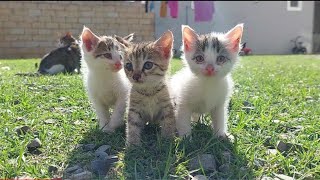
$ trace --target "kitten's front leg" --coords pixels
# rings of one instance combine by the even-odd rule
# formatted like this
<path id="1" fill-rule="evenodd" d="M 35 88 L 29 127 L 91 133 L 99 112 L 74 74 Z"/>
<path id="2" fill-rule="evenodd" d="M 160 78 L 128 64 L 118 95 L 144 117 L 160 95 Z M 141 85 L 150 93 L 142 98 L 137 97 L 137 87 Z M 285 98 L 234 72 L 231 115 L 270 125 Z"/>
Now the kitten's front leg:
<path id="1" fill-rule="evenodd" d="M 160 121 L 161 131 L 162 138 L 163 137 L 169 138 L 174 137 L 176 128 L 175 119 L 175 114 L 173 105 L 170 102 L 169 104 L 164 107 L 163 106 L 162 112 L 163 110 L 163 115 Z"/>
<path id="2" fill-rule="evenodd" d="M 221 105 L 214 108 L 211 113 L 212 121 L 212 125 L 213 131 L 215 136 L 218 137 L 226 138 L 227 128 L 227 109 L 222 105 Z"/>
<path id="3" fill-rule="evenodd" d="M 111 120 L 109 122 L 103 129 L 104 132 L 110 133 L 114 132 L 116 128 L 120 127 L 124 122 L 124 116 L 127 105 L 126 99 L 124 98 L 118 98 L 114 107 L 114 108 L 113 112 L 111 116 Z"/>
<path id="4" fill-rule="evenodd" d="M 92 102 L 96 112 L 97 118 L 98 116 L 99 124 L 99 128 L 102 129 L 104 128 L 109 121 L 110 120 L 109 107 L 105 105 L 104 104 L 104 103 L 98 101 L 94 101 Z"/>
<path id="5" fill-rule="evenodd" d="M 179 135 L 179 137 L 185 137 L 190 135 L 191 133 L 191 118 L 192 112 L 187 107 L 179 106 L 177 110 L 176 125 Z"/>
<path id="6" fill-rule="evenodd" d="M 132 107 L 129 108 L 127 127 L 127 134 L 126 132 L 127 137 L 126 138 L 127 142 L 127 146 L 134 145 L 140 145 L 141 143 L 141 133 L 142 129 L 144 126 L 144 122 L 142 118 L 142 114 L 140 110 L 136 108 Z"/>

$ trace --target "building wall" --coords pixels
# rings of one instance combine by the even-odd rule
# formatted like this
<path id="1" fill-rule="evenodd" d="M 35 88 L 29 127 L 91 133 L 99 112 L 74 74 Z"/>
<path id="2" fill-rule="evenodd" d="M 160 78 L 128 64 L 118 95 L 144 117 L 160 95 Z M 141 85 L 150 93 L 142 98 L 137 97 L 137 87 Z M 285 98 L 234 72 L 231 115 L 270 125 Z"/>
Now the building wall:
<path id="1" fill-rule="evenodd" d="M 165 30 L 170 29 L 174 32 L 175 38 L 175 48 L 179 49 L 181 45 L 181 24 L 187 24 L 200 33 L 208 33 L 212 31 L 221 32 L 226 32 L 237 24 L 240 23 L 244 23 L 244 34 L 242 42 L 247 42 L 247 47 L 252 48 L 254 54 L 290 54 L 293 43 L 289 41 L 299 35 L 303 36 L 309 53 L 312 51 L 312 35 L 313 25 L 314 1 L 303 2 L 302 11 L 287 11 L 287 1 L 277 1 L 273 2 L 269 1 L 214 1 L 215 11 L 212 22 L 194 22 L 194 12 L 191 8 L 191 1 L 187 1 L 183 2 L 179 1 L 179 15 L 177 19 L 170 18 L 169 9 L 168 10 L 168 18 L 161 18 L 159 14 L 160 8 L 160 2 L 156 2 L 155 7 L 155 31 L 157 39 Z"/>
<path id="2" fill-rule="evenodd" d="M 135 41 L 148 40 L 154 40 L 154 13 L 145 13 L 144 5 L 139 2 L 93 1 L 28 1 L 0 1 L 0 58 L 39 58 L 54 49 L 57 45 L 58 39 L 68 31 L 72 33 L 74 37 L 78 38 L 84 25 L 90 28 L 91 30 L 99 35 L 112 35 L 116 34 L 122 36 L 135 32 Z"/>

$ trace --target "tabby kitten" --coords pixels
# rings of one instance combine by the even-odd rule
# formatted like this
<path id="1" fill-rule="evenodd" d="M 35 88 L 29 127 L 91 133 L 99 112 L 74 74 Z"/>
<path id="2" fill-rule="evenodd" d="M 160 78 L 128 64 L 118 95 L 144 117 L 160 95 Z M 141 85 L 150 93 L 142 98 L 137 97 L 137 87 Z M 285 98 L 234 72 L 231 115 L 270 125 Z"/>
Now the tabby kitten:
<path id="1" fill-rule="evenodd" d="M 115 38 L 108 36 L 97 37 L 88 27 L 84 27 L 80 37 L 81 39 L 80 44 L 82 57 L 83 75 L 84 84 L 87 90 L 89 98 L 92 103 L 99 121 L 99 127 L 105 132 L 110 133 L 123 124 L 124 115 L 128 101 L 128 95 L 130 87 L 130 84 L 126 77 L 123 69 L 122 46 Z M 132 40 L 134 34 L 131 34 L 125 38 L 128 42 Z M 113 112 L 110 118 L 109 109 L 113 107 Z"/>
<path id="2" fill-rule="evenodd" d="M 204 35 L 199 35 L 192 29 L 188 26 L 182 26 L 183 48 L 184 53 L 183 57 L 186 67 L 185 67 L 172 77 L 171 82 L 174 87 L 177 106 L 177 114 L 176 125 L 180 137 L 188 136 L 191 132 L 191 116 L 204 113 L 210 113 L 212 118 L 212 127 L 214 130 L 214 134 L 219 137 L 226 137 L 227 131 L 227 124 L 228 114 L 227 110 L 229 102 L 233 89 L 233 81 L 230 73 L 235 64 L 238 60 L 238 55 L 240 47 L 240 43 L 243 31 L 243 24 L 239 24 L 225 34 L 219 33 L 212 33 Z"/>
<path id="3" fill-rule="evenodd" d="M 174 106 L 169 89 L 169 86 L 166 73 L 169 68 L 170 61 L 172 57 L 173 35 L 171 31 L 168 31 L 155 42 L 146 42 L 138 44 L 131 44 L 124 41 L 120 38 L 116 38 L 121 42 L 128 47 L 126 53 L 124 60 L 125 72 L 127 77 L 132 84 L 132 88 L 130 94 L 129 108 L 127 130 L 127 145 L 141 145 L 141 132 L 146 123 L 148 122 L 160 124 L 161 128 L 161 135 L 164 137 L 173 137 L 175 133 L 175 121 Z"/>
<path id="4" fill-rule="evenodd" d="M 80 72 L 80 63 L 81 55 L 79 46 L 77 40 L 69 33 L 66 34 L 66 35 L 60 38 L 60 47 L 51 51 L 51 52 L 45 55 L 42 59 L 39 66 L 38 73 L 43 74 L 48 74 L 52 75 L 60 73 L 73 73 L 76 69 L 79 74 Z"/>

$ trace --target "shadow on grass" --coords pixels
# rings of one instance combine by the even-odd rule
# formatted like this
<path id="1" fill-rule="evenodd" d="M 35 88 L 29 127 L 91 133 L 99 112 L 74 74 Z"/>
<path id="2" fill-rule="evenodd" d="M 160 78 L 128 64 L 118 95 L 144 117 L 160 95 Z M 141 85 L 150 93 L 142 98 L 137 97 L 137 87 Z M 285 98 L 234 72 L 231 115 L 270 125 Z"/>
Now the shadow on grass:
<path id="1" fill-rule="evenodd" d="M 193 129 L 191 141 L 178 138 L 174 140 L 166 140 L 161 138 L 159 127 L 152 125 L 147 125 L 143 133 L 142 140 L 143 142 L 141 147 L 136 147 L 127 149 L 125 146 L 125 127 L 123 126 L 110 135 L 104 133 L 97 129 L 93 129 L 83 136 L 80 144 L 87 144 L 91 143 L 97 146 L 92 152 L 84 152 L 80 149 L 74 149 L 69 156 L 67 163 L 71 166 L 77 164 L 87 169 L 90 169 L 90 163 L 94 157 L 94 150 L 100 146 L 106 144 L 111 146 L 111 150 L 107 154 L 116 155 L 119 157 L 119 161 L 109 169 L 108 175 L 108 179 L 188 179 L 189 175 L 205 175 L 210 179 L 219 179 L 223 178 L 234 179 L 249 179 L 253 178 L 252 170 L 247 169 L 247 161 L 244 154 L 239 153 L 236 142 L 232 143 L 228 141 L 222 141 L 213 137 L 211 127 L 200 123 L 196 123 Z M 205 171 L 202 169 L 195 170 L 188 167 L 188 162 L 192 159 L 201 154 L 213 154 L 217 166 L 216 171 Z M 229 164 L 229 169 L 222 170 L 218 167 L 227 163 Z M 229 160 L 225 159 L 224 155 L 227 151 L 231 156 Z M 94 179 L 102 179 L 104 178 L 95 176 Z"/>

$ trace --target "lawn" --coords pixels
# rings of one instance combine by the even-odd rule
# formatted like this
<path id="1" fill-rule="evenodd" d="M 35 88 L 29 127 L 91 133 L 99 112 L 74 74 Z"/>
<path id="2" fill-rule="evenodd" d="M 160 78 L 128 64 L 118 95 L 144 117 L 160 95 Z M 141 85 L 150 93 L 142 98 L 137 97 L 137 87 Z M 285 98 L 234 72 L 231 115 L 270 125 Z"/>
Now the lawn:
<path id="1" fill-rule="evenodd" d="M 129 150 L 125 148 L 125 127 L 121 127 L 112 135 L 103 134 L 97 127 L 96 116 L 91 108 L 84 90 L 80 75 L 34 76 L 17 76 L 16 73 L 36 71 L 34 64 L 40 59 L 20 60 L 0 60 L 0 67 L 0 165 L 0 178 L 11 178 L 25 175 L 38 178 L 61 177 L 64 170 L 69 166 L 78 165 L 86 169 L 94 157 L 94 150 L 102 145 L 111 145 L 109 154 L 118 156 L 119 160 L 108 172 L 109 179 L 186 179 L 189 174 L 194 175 L 201 174 L 213 179 L 260 179 L 264 176 L 269 177 L 284 175 L 299 179 L 320 179 L 320 79 L 320 56 L 304 56 L 254 56 L 242 57 L 241 61 L 233 73 L 235 84 L 235 89 L 230 106 L 230 115 L 228 123 L 229 130 L 236 139 L 232 142 L 222 141 L 212 137 L 207 117 L 203 118 L 202 123 L 195 123 L 193 130 L 193 139 L 188 141 L 177 138 L 171 143 L 160 138 L 158 128 L 151 126 L 146 127 L 143 147 Z M 200 154 L 213 154 L 216 164 L 216 170 L 192 169 L 188 166 L 188 162 Z M 26 147 L 35 137 L 41 141 L 41 147 L 32 151 Z M 31 128 L 27 133 L 18 135 L 15 129 L 25 125 Z M 78 147 L 82 144 L 95 144 L 93 150 L 85 151 Z M 172 64 L 173 72 L 181 67 L 181 60 L 174 60 Z M 56 167 L 57 171 L 49 172 L 49 166 Z"/>

